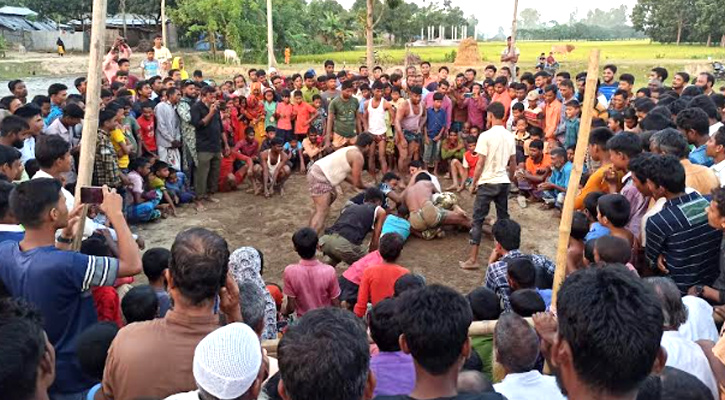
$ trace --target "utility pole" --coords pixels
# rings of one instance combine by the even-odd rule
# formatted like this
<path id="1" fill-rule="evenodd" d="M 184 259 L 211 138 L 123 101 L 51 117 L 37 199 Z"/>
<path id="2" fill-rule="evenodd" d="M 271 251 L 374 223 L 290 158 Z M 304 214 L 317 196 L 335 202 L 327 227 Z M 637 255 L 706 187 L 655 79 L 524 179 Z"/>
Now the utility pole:
<path id="1" fill-rule="evenodd" d="M 119 5 L 122 14 L 122 18 L 123 34 L 124 38 L 127 38 L 127 34 L 126 13 L 126 0 L 120 0 Z"/>
<path id="2" fill-rule="evenodd" d="M 166 2 L 165 0 L 161 0 L 161 28 L 162 34 L 161 32 L 163 46 L 168 47 L 167 44 L 166 26 L 165 7 Z"/>
<path id="3" fill-rule="evenodd" d="M 272 0 L 266 0 L 267 8 L 267 37 L 268 59 L 268 69 L 272 67 L 277 65 L 276 59 L 274 53 L 273 32 L 272 9 Z"/>

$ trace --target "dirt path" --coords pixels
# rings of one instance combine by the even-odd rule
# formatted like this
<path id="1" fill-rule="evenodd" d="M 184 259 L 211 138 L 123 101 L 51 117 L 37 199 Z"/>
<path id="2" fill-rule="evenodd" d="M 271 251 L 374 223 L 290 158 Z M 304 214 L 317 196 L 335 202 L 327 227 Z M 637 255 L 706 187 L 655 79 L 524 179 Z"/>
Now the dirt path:
<path id="1" fill-rule="evenodd" d="M 311 205 L 304 176 L 295 175 L 287 182 L 285 197 L 276 196 L 266 200 L 246 193 L 246 183 L 243 190 L 220 195 L 221 203 L 209 205 L 207 212 L 197 213 L 189 206 L 181 210 L 180 218 L 170 218 L 157 223 L 141 226 L 137 231 L 146 240 L 147 248 L 158 246 L 170 248 L 175 236 L 179 231 L 193 227 L 204 227 L 215 231 L 226 238 L 232 251 L 240 246 L 253 246 L 261 250 L 265 257 L 264 279 L 268 282 L 282 283 L 281 276 L 284 267 L 299 260 L 291 244 L 291 237 L 295 230 L 306 225 L 310 214 Z M 471 272 L 459 269 L 457 261 L 465 259 L 468 249 L 468 233 L 450 232 L 444 238 L 431 241 L 411 238 L 406 245 L 399 263 L 426 277 L 428 282 L 446 284 L 466 292 L 482 284 L 484 270 Z M 509 201 L 510 215 L 522 225 L 522 249 L 526 252 L 533 252 L 555 257 L 558 220 L 552 211 L 540 211 L 537 205 L 522 209 L 513 201 Z M 337 200 L 325 226 L 331 225 L 339 214 L 343 201 Z M 480 258 L 485 262 L 492 248 L 492 240 L 485 237 Z M 461 207 L 468 212 L 472 213 L 472 198 L 467 192 L 461 196 Z M 345 187 L 345 198 L 351 197 L 353 192 L 350 187 Z M 342 264 L 337 268 L 340 274 L 347 267 Z M 449 182 L 442 182 L 444 186 Z"/>

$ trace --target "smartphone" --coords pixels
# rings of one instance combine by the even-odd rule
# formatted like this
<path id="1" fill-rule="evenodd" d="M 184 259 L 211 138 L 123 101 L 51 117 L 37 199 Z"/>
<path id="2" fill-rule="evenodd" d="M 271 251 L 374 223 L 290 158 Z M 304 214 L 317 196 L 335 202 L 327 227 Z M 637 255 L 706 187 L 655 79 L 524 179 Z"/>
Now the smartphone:
<path id="1" fill-rule="evenodd" d="M 472 98 L 473 94 L 474 93 L 468 92 L 466 93 L 464 93 L 464 98 Z"/>
<path id="2" fill-rule="evenodd" d="M 101 204 L 103 201 L 103 194 L 102 187 L 81 187 L 81 203 L 86 204 Z"/>

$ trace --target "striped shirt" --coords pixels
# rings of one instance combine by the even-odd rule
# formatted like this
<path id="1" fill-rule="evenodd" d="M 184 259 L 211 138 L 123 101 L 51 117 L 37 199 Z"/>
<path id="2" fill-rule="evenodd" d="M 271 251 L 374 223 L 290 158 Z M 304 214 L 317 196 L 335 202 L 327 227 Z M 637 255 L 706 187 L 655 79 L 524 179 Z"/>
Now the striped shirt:
<path id="1" fill-rule="evenodd" d="M 646 225 L 646 257 L 649 263 L 655 268 L 659 256 L 663 255 L 670 276 L 684 295 L 691 286 L 699 284 L 711 285 L 719 273 L 718 263 L 719 259 L 720 243 L 723 233 L 709 226 L 706 212 L 709 202 L 698 193 L 694 192 L 667 201 L 662 210 L 648 219 Z"/>
<path id="2" fill-rule="evenodd" d="M 556 266 L 554 262 L 545 256 L 533 254 L 527 255 L 516 249 L 510 251 L 499 260 L 489 265 L 486 271 L 484 282 L 484 286 L 494 291 L 501 300 L 503 307 L 503 311 L 511 311 L 510 300 L 511 290 L 508 283 L 507 266 L 509 261 L 520 258 L 529 258 L 538 272 L 543 272 L 542 276 L 547 278 L 542 280 L 548 281 L 553 278 Z M 547 289 L 551 287 L 542 287 L 538 289 Z M 549 284 L 540 286 L 551 286 Z"/>

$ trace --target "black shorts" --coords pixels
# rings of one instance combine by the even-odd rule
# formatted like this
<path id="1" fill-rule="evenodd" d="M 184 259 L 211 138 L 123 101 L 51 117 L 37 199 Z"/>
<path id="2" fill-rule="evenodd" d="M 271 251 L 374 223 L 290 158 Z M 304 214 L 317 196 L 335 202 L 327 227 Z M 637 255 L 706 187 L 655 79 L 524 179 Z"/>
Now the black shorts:
<path id="1" fill-rule="evenodd" d="M 349 304 L 353 305 L 357 303 L 358 292 L 360 286 L 350 281 L 343 276 L 338 277 L 338 283 L 341 290 L 339 300 L 347 302 Z"/>

